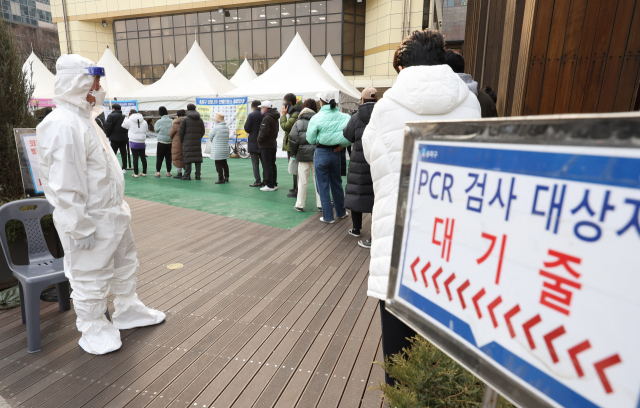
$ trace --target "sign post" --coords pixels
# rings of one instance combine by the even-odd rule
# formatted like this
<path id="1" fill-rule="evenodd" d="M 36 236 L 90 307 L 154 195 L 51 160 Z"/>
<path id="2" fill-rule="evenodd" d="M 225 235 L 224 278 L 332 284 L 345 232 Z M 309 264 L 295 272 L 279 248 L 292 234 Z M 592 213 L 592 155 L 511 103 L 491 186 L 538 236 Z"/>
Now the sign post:
<path id="1" fill-rule="evenodd" d="M 640 399 L 640 161 L 640 114 L 625 114 L 564 116 L 407 124 L 405 140 L 387 308 L 506 398 L 523 407 L 603 407 L 638 408 Z"/>

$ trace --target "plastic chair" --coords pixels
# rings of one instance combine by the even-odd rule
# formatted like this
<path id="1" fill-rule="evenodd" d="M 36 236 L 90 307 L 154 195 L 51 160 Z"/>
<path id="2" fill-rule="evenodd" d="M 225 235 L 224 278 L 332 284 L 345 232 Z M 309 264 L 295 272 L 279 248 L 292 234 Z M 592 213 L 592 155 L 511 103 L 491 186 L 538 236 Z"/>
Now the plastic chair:
<path id="1" fill-rule="evenodd" d="M 0 241 L 9 267 L 19 282 L 22 320 L 27 326 L 28 353 L 34 353 L 41 350 L 40 327 L 40 295 L 47 286 L 54 284 L 56 285 L 59 309 L 65 311 L 70 309 L 70 301 L 68 280 L 64 274 L 63 258 L 55 259 L 48 249 L 40 223 L 41 217 L 53 213 L 53 207 L 44 199 L 35 199 L 20 200 L 8 203 L 0 207 Z M 29 265 L 14 265 L 11 260 L 6 234 L 6 223 L 13 219 L 21 221 L 25 227 L 28 245 Z M 21 211 L 20 208 L 26 206 L 37 206 L 34 210 Z"/>

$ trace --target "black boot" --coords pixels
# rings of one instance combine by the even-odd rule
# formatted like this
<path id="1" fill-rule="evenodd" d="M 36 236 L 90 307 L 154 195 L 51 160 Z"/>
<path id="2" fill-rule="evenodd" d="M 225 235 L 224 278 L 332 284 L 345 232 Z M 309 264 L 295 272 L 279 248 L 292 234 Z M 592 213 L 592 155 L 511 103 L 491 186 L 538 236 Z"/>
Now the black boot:
<path id="1" fill-rule="evenodd" d="M 182 179 L 182 173 L 179 171 L 176 176 L 172 177 L 175 179 Z"/>
<path id="2" fill-rule="evenodd" d="M 216 184 L 225 184 L 225 180 L 223 179 L 219 179 L 219 180 L 214 183 Z"/>

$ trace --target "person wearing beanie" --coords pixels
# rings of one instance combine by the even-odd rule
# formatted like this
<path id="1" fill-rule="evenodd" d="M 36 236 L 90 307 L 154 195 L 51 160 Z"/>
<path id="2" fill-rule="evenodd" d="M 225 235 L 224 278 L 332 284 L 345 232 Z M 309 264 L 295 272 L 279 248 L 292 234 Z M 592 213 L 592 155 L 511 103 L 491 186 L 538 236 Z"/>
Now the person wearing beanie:
<path id="1" fill-rule="evenodd" d="M 120 151 L 122 162 L 122 172 L 126 175 L 127 159 L 128 130 L 122 127 L 122 124 L 126 117 L 122 112 L 120 104 L 114 103 L 112 106 L 113 110 L 106 119 L 104 126 L 105 135 L 109 138 L 112 149 L 116 154 Z"/>
<path id="2" fill-rule="evenodd" d="M 160 178 L 163 161 L 166 163 L 166 176 L 171 178 L 171 160 L 172 140 L 170 136 L 173 120 L 168 115 L 167 109 L 162 105 L 159 109 L 159 114 L 161 117 L 155 124 L 155 130 L 157 134 L 156 170 L 155 178 Z"/>
<path id="3" fill-rule="evenodd" d="M 210 131 L 209 136 L 211 143 L 210 159 L 214 160 L 217 172 L 219 177 L 215 184 L 223 184 L 229 181 L 229 169 L 227 161 L 229 157 L 229 142 L 230 130 L 225 121 L 224 113 L 218 112 L 213 116 L 213 125 Z"/>

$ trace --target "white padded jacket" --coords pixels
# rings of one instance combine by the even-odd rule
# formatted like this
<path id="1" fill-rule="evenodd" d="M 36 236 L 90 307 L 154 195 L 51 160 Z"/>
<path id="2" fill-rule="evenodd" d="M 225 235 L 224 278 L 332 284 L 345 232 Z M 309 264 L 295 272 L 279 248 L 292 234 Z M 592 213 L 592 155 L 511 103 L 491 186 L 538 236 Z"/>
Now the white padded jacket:
<path id="1" fill-rule="evenodd" d="M 370 166 L 375 196 L 372 218 L 371 238 L 372 242 L 368 284 L 368 295 L 382 300 L 386 300 L 397 204 L 405 123 L 412 121 L 433 121 L 457 119 L 473 119 L 481 117 L 480 105 L 476 96 L 470 92 L 467 86 L 449 66 L 445 65 L 419 66 L 406 68 L 401 71 L 396 82 L 375 106 L 369 123 L 364 132 L 362 140 L 365 157 Z"/>

